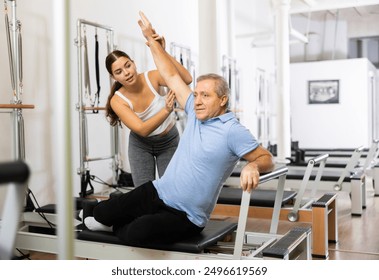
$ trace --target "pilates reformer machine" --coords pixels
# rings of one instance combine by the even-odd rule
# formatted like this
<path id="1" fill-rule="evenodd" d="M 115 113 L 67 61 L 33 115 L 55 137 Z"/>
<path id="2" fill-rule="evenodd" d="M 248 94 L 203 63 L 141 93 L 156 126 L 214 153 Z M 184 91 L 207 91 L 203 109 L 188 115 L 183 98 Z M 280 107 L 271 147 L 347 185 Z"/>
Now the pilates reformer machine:
<path id="1" fill-rule="evenodd" d="M 268 147 L 270 146 L 270 140 L 273 138 L 270 130 L 271 129 L 272 110 L 271 108 L 272 104 L 270 92 L 270 85 L 268 75 L 264 69 L 257 68 L 256 80 L 257 88 L 256 101 L 257 107 L 256 111 L 257 125 L 257 130 L 256 135 L 258 140 L 263 146 Z"/>
<path id="2" fill-rule="evenodd" d="M 12 156 L 15 161 L 25 161 L 25 145 L 24 124 L 23 109 L 34 109 L 34 105 L 30 104 L 23 104 L 22 100 L 23 90 L 23 72 L 22 49 L 22 43 L 21 22 L 17 17 L 17 6 L 15 0 L 4 0 L 5 26 L 8 50 L 11 83 L 12 89 L 12 93 L 10 96 L 10 104 L 0 104 L 0 113 L 8 113 L 11 115 L 12 127 Z M 27 198 L 26 203 L 26 208 L 32 205 L 31 201 L 27 191 L 31 193 L 27 186 L 24 192 L 24 196 L 22 199 L 23 206 L 25 206 L 25 197 Z M 11 7 L 8 10 L 8 1 Z"/>
<path id="3" fill-rule="evenodd" d="M 354 150 L 350 157 L 346 157 L 347 163 L 337 162 L 326 164 L 322 180 L 328 189 L 331 187 L 336 191 L 346 191 L 350 193 L 351 201 L 351 214 L 358 216 L 362 215 L 363 211 L 366 207 L 367 193 L 367 181 L 372 180 L 375 193 L 379 190 L 376 182 L 379 175 L 379 167 L 377 161 L 379 151 L 378 140 L 374 140 L 367 152 L 363 162 L 361 160 L 362 153 L 364 152 L 364 147 L 362 146 Z M 298 180 L 304 169 L 304 163 L 300 162 L 294 162 L 289 165 L 289 172 L 287 176 L 287 180 Z"/>
<path id="4" fill-rule="evenodd" d="M 284 166 L 270 173 L 260 176 L 260 184 L 274 179 L 278 179 L 278 184 L 272 221 L 269 233 L 246 232 L 246 227 L 249 209 L 250 193 L 242 192 L 238 223 L 221 220 L 211 220 L 200 234 L 186 240 L 171 244 L 156 244 L 148 248 L 127 246 L 122 244 L 119 239 L 109 232 L 91 231 L 77 227 L 76 238 L 74 242 L 75 256 L 83 258 L 96 259 L 122 259 L 126 260 L 157 259 L 187 259 L 206 260 L 217 259 L 221 260 L 242 259 L 310 259 L 311 233 L 310 227 L 295 227 L 283 235 L 277 234 L 278 220 L 284 188 L 285 179 L 288 169 Z M 17 249 L 40 251 L 51 253 L 57 253 L 57 246 L 58 240 L 53 229 L 49 229 L 44 220 L 36 220 L 23 223 L 19 229 L 16 244 Z M 47 217 L 53 218 L 53 213 Z M 77 225 L 82 224 L 77 220 Z"/>
<path id="5" fill-rule="evenodd" d="M 3 212 L 0 223 L 0 260 L 12 259 L 14 256 L 15 247 L 14 247 L 20 220 L 22 210 L 24 205 L 25 193 L 27 189 L 27 182 L 29 178 L 30 172 L 29 168 L 25 162 L 20 160 L 15 161 L 5 162 L 0 163 L 0 187 L 7 187 L 7 194 Z"/>
<path id="6" fill-rule="evenodd" d="M 196 83 L 196 69 L 195 64 L 192 58 L 192 52 L 189 47 L 175 42 L 171 42 L 170 47 L 170 54 L 186 68 L 191 74 L 192 78 L 192 82 L 190 86 L 192 88 L 194 88 Z M 175 108 L 176 122 L 180 135 L 184 130 L 186 122 L 186 115 L 183 110 L 183 108 L 179 108 L 178 104 L 175 102 Z"/>
<path id="7" fill-rule="evenodd" d="M 336 193 L 326 193 L 316 199 L 317 188 L 323 175 L 325 164 L 329 154 L 323 154 L 308 161 L 305 173 L 303 175 L 298 192 L 291 190 L 284 190 L 281 203 L 280 215 L 275 216 L 278 224 L 279 220 L 293 222 L 310 223 L 312 228 L 312 255 L 315 257 L 327 258 L 329 254 L 328 249 L 328 242 L 338 243 L 338 227 L 336 197 Z M 264 184 L 258 189 L 253 191 L 250 201 L 249 214 L 249 218 L 270 219 L 275 207 L 274 202 L 276 201 L 275 192 L 272 188 L 267 188 Z M 214 215 L 229 216 L 238 216 L 239 213 L 241 189 L 234 187 L 224 187 L 221 192 L 216 206 L 213 212 Z M 238 177 L 244 164 L 239 163 L 232 175 Z M 318 166 L 315 177 L 312 175 Z M 305 196 L 307 190 L 309 194 Z"/>
<path id="8" fill-rule="evenodd" d="M 223 76 L 228 83 L 230 91 L 229 104 L 229 109 L 236 115 L 237 119 L 240 119 L 241 110 L 240 105 L 240 89 L 239 72 L 237 68 L 237 62 L 235 58 L 230 57 L 226 55 L 223 55 L 222 58 L 222 68 L 221 68 Z"/>
<path id="9" fill-rule="evenodd" d="M 6 33 L 12 90 L 12 95 L 10 104 L 0 104 L 1 113 L 10 113 L 12 118 L 13 132 L 12 142 L 13 161 L 0 163 L 0 185 L 7 186 L 7 194 L 1 219 L 0 234 L 0 259 L 11 259 L 15 257 L 14 247 L 16 240 L 17 232 L 23 216 L 26 212 L 23 211 L 35 210 L 35 206 L 31 200 L 30 195 L 31 191 L 28 187 L 28 181 L 30 173 L 29 167 L 25 162 L 25 143 L 24 124 L 23 109 L 34 109 L 34 105 L 28 104 L 23 104 L 22 100 L 23 90 L 23 72 L 22 49 L 21 21 L 17 19 L 16 0 L 5 0 L 4 2 Z M 8 11 L 8 1 L 11 5 Z"/>
<path id="10" fill-rule="evenodd" d="M 79 134 L 80 156 L 80 166 L 77 171 L 80 178 L 80 182 L 81 190 L 79 194 L 82 198 L 94 193 L 94 188 L 91 182 L 93 176 L 91 175 L 89 166 L 90 162 L 106 160 L 112 160 L 112 185 L 117 186 L 119 181 L 119 177 L 122 170 L 119 146 L 119 127 L 115 126 L 110 126 L 110 141 L 111 147 L 110 156 L 89 157 L 88 128 L 88 123 L 87 116 L 90 114 L 97 114 L 101 111 L 105 111 L 105 107 L 100 107 L 100 93 L 101 87 L 99 73 L 99 42 L 98 38 L 100 30 L 105 31 L 106 39 L 107 54 L 114 50 L 114 31 L 111 27 L 82 19 L 77 19 L 77 37 L 74 42 L 77 47 L 78 81 L 78 102 L 76 106 L 79 118 Z M 95 34 L 95 55 L 96 85 L 97 87 L 95 91 L 91 91 L 90 70 L 88 57 L 89 53 L 87 41 L 87 28 L 94 28 Z M 110 78 L 110 83 L 113 81 Z"/>
<path id="11" fill-rule="evenodd" d="M 351 215 L 361 215 L 363 210 L 366 206 L 366 186 L 364 181 L 363 172 L 359 170 L 354 170 L 354 167 L 360 154 L 361 148 L 358 148 L 345 168 L 341 169 L 325 169 L 318 188 L 320 190 L 325 188 L 329 191 L 339 192 L 344 191 L 351 193 Z M 289 183 L 291 183 L 291 188 L 296 189 L 296 182 L 301 179 L 304 173 L 304 166 L 293 166 L 289 166 L 289 172 L 287 178 Z M 311 176 L 312 179 L 316 174 L 312 173 Z M 358 155 L 357 159 L 356 155 Z"/>
<path id="12" fill-rule="evenodd" d="M 179 61 L 181 65 L 183 65 L 191 74 L 193 83 L 189 86 L 193 87 L 195 86 L 196 76 L 196 69 L 195 64 L 192 58 L 192 53 L 191 49 L 187 46 L 175 42 L 171 42 L 170 47 L 170 53 L 175 59 Z"/>
<path id="13" fill-rule="evenodd" d="M 374 139 L 371 144 L 370 148 L 366 148 L 362 149 L 360 157 L 354 169 L 363 169 L 365 174 L 366 178 L 372 179 L 372 183 L 374 190 L 374 195 L 379 196 L 379 143 L 379 139 Z M 318 153 L 328 153 L 334 161 L 329 161 L 326 165 L 327 168 L 345 168 L 355 155 L 357 149 L 301 149 L 304 158 L 313 156 Z M 296 165 L 302 164 L 297 161 L 293 164 Z"/>
<path id="14" fill-rule="evenodd" d="M 298 163 L 308 158 L 316 156 L 322 153 L 328 153 L 330 159 L 326 165 L 326 167 L 344 168 L 346 164 L 350 159 L 356 150 L 357 149 L 325 149 L 327 148 L 321 149 L 301 148 L 297 148 L 292 151 L 292 153 L 295 157 L 294 163 Z M 368 162 L 369 160 L 376 161 L 378 156 L 378 145 L 379 139 L 374 139 L 371 144 L 369 148 L 362 148 L 360 158 L 356 166 L 361 166 L 373 164 L 372 162 Z"/>
<path id="15" fill-rule="evenodd" d="M 15 160 L 25 160 L 24 120 L 23 115 L 23 109 L 34 109 L 34 105 L 22 104 L 23 84 L 23 76 L 22 53 L 22 46 L 21 23 L 17 18 L 16 4 L 16 0 L 4 1 L 5 21 L 6 27 L 6 35 L 8 47 L 8 52 L 10 71 L 12 90 L 13 91 L 10 104 L 0 104 L 0 109 L 6 109 L 1 113 L 11 113 L 13 126 L 13 152 Z M 7 2 L 10 2 L 11 7 L 9 12 Z"/>

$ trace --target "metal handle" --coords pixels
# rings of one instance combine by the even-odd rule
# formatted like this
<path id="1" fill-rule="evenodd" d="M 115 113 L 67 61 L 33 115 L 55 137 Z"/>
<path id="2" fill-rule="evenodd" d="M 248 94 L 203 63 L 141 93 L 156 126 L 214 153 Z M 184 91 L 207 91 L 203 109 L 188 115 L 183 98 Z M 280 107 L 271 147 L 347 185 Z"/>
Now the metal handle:
<path id="1" fill-rule="evenodd" d="M 320 155 L 309 160 L 309 161 L 313 161 L 315 165 L 316 164 L 317 164 L 324 160 L 326 160 L 329 156 L 329 154 L 324 154 Z"/>
<path id="2" fill-rule="evenodd" d="M 273 215 L 270 229 L 270 233 L 275 234 L 277 230 L 282 199 L 284 190 L 284 184 L 288 168 L 283 166 L 267 174 L 260 176 L 259 184 L 263 183 L 276 178 L 279 178 L 278 183 L 278 187 L 275 200 Z M 238 221 L 238 225 L 235 240 L 235 245 L 233 255 L 233 259 L 240 259 L 241 257 L 244 240 L 245 231 L 246 227 L 250 202 L 251 192 L 243 191 L 241 200 L 240 211 Z"/>
<path id="3" fill-rule="evenodd" d="M 259 182 L 260 184 L 281 176 L 282 175 L 287 174 L 288 170 L 288 167 L 284 166 L 283 166 L 267 174 L 261 175 L 259 178 Z"/>

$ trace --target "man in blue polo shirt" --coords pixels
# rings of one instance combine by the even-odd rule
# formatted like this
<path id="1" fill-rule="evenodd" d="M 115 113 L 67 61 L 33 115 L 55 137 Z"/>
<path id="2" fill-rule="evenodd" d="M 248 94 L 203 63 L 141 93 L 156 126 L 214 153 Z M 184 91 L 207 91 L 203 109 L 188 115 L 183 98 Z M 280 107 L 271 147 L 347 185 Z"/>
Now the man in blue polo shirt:
<path id="1" fill-rule="evenodd" d="M 161 46 L 160 39 L 142 12 L 139 24 L 150 49 L 157 67 L 168 86 L 175 92 L 177 101 L 187 114 L 187 123 L 176 151 L 162 177 L 152 182 L 148 182 L 136 188 L 132 191 L 100 203 L 94 209 L 94 217 L 85 218 L 85 223 L 89 229 L 106 229 L 96 226 L 97 222 L 108 227 L 126 244 L 138 246 L 147 246 L 151 243 L 160 242 L 174 242 L 202 231 L 209 219 L 223 184 L 230 175 L 235 165 L 240 158 L 244 158 L 249 163 L 242 169 L 240 178 L 242 190 L 249 191 L 257 187 L 260 173 L 272 171 L 274 167 L 272 155 L 260 145 L 247 129 L 239 123 L 234 114 L 228 110 L 229 87 L 227 83 L 221 76 L 214 74 L 203 75 L 198 78 L 194 92 L 185 84 L 165 50 Z"/>

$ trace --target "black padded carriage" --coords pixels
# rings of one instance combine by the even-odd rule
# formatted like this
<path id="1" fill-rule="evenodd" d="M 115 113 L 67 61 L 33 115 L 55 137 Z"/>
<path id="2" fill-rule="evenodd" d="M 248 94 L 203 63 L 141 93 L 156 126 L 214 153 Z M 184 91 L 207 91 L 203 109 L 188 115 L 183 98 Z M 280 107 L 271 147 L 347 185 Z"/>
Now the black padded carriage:
<path id="1" fill-rule="evenodd" d="M 159 244 L 149 245 L 148 248 L 153 249 L 161 249 L 171 251 L 177 251 L 193 253 L 200 253 L 206 248 L 216 243 L 237 228 L 237 223 L 217 220 L 210 220 L 202 232 L 197 235 L 185 240 L 171 244 Z M 79 232 L 77 238 L 83 240 L 106 243 L 117 244 L 123 245 L 122 241 L 113 234 L 109 232 L 94 231 L 86 230 Z M 276 190 L 259 190 L 259 189 L 252 192 L 250 203 L 251 206 L 259 206 L 274 207 L 275 198 L 276 194 Z M 242 190 L 241 188 L 234 188 L 225 186 L 222 189 L 217 203 L 226 204 L 239 205 L 241 204 Z M 284 195 L 282 201 L 282 205 L 286 204 L 298 194 L 294 191 L 284 191 Z M 121 194 L 117 192 L 112 194 L 112 196 Z"/>
<path id="2" fill-rule="evenodd" d="M 333 181 L 337 182 L 341 175 L 341 171 L 337 170 L 324 170 L 322 176 L 321 181 Z M 286 179 L 291 180 L 291 179 L 296 180 L 297 180 L 301 179 L 304 175 L 304 171 L 300 170 L 292 169 L 291 168 L 287 174 Z M 348 175 L 343 178 L 343 182 L 350 182 L 353 178 L 357 176 L 357 174 L 359 174 L 362 172 L 358 172 L 354 173 L 350 172 L 350 175 Z M 310 180 L 314 180 L 316 176 L 317 171 L 313 171 L 309 178 Z"/>
<path id="3" fill-rule="evenodd" d="M 210 220 L 202 232 L 192 237 L 175 243 L 165 244 L 159 244 L 149 245 L 148 248 L 153 249 L 163 250 L 170 251 L 176 251 L 192 253 L 200 253 L 206 248 L 217 243 L 217 241 L 222 240 L 225 236 L 237 229 L 237 223 L 215 220 Z M 98 242 L 116 244 L 124 245 L 120 239 L 110 232 L 96 231 L 84 230 L 78 233 L 77 239 Z"/>
<path id="4" fill-rule="evenodd" d="M 250 206 L 270 207 L 274 207 L 275 199 L 277 190 L 269 190 L 257 189 L 252 191 L 250 202 Z M 239 205 L 241 204 L 242 190 L 241 188 L 227 187 L 223 187 L 219 196 L 217 203 L 222 204 Z M 297 195 L 297 191 L 284 191 L 282 202 L 282 206 L 288 204 Z"/>

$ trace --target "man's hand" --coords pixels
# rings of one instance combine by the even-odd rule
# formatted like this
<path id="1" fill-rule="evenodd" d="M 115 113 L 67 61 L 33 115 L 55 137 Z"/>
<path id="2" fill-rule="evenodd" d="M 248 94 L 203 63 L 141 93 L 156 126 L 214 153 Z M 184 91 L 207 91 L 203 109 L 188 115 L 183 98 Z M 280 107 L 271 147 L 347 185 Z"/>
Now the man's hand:
<path id="1" fill-rule="evenodd" d="M 141 29 L 143 35 L 146 39 L 147 41 L 151 40 L 155 40 L 154 39 L 155 30 L 152 27 L 151 23 L 150 22 L 141 10 L 139 13 L 139 14 L 141 18 L 142 19 L 138 20 L 138 23 Z"/>
<path id="2" fill-rule="evenodd" d="M 245 166 L 242 170 L 241 172 L 240 179 L 241 188 L 245 191 L 252 192 L 250 191 L 254 189 L 258 186 L 260 173 L 259 173 L 257 164 L 253 162 L 251 162 Z"/>

